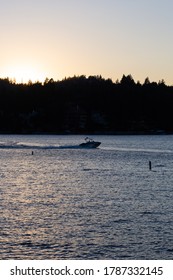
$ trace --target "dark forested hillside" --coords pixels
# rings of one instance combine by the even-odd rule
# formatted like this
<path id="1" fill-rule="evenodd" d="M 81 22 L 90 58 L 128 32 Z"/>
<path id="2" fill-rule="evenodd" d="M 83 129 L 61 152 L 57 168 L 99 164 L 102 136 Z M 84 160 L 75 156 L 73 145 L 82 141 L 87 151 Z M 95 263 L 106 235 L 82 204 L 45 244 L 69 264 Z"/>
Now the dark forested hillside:
<path id="1" fill-rule="evenodd" d="M 105 79 L 100 76 L 91 76 L 87 77 L 83 76 L 68 78 L 61 81 L 57 81 L 46 79 L 43 85 L 40 83 L 16 84 L 7 79 L 0 79 L 0 133 L 110 133 L 114 134 L 119 133 L 173 133 L 173 87 L 165 85 L 164 80 L 157 83 L 153 82 L 151 83 L 147 77 L 144 84 L 136 83 L 130 75 L 122 77 L 121 81 L 114 83 L 109 79 Z"/>

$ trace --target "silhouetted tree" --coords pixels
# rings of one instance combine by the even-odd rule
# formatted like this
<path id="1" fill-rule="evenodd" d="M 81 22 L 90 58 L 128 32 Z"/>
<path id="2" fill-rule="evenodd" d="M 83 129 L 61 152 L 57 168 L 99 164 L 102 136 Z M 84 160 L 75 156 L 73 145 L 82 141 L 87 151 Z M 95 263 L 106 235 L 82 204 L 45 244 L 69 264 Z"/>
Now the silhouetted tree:
<path id="1" fill-rule="evenodd" d="M 134 80 L 131 75 L 127 75 L 126 77 L 124 74 L 120 82 L 122 85 L 129 86 L 133 86 L 135 84 Z"/>

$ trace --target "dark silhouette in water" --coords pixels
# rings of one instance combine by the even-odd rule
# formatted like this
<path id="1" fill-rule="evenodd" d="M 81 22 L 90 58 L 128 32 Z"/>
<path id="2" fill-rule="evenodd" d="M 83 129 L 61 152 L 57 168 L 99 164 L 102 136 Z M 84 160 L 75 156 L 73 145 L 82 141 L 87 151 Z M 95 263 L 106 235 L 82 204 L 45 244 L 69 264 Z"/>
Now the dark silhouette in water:
<path id="1" fill-rule="evenodd" d="M 103 133 L 108 133 L 112 134 L 121 133 L 173 133 L 173 112 L 172 108 L 173 100 L 173 86 L 166 86 L 163 80 L 158 83 L 149 81 L 147 77 L 142 85 L 140 82 L 135 82 L 131 75 L 125 76 L 124 74 L 121 80 L 115 83 L 110 79 L 105 79 L 100 76 L 91 76 L 87 77 L 83 76 L 67 78 L 61 81 L 56 81 L 47 78 L 43 84 L 39 82 L 34 83 L 30 82 L 27 84 L 16 84 L 8 79 L 0 79 L 0 133 L 84 133 L 88 134 Z"/>

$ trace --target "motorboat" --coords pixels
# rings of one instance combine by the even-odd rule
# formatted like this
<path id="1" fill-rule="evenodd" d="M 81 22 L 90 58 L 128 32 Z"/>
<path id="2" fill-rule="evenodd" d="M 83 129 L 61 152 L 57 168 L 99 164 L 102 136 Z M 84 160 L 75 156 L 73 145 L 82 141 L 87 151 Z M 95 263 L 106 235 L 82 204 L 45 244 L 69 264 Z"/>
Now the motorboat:
<path id="1" fill-rule="evenodd" d="M 88 137 L 86 137 L 85 140 L 85 142 L 80 144 L 79 147 L 84 148 L 97 148 L 101 143 L 102 142 L 95 141 Z"/>

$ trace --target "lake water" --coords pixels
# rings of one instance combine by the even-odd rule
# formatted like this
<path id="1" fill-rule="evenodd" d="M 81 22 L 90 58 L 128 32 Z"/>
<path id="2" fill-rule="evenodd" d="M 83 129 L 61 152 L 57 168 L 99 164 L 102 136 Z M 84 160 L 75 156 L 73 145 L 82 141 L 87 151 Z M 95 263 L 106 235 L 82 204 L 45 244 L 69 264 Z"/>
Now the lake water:
<path id="1" fill-rule="evenodd" d="M 100 148 L 94 149 L 79 149 L 74 147 L 83 141 L 84 136 L 20 136 L 0 135 L 0 259 L 104 259 L 173 259 L 173 136 L 95 136 L 94 140 L 102 141 Z M 152 165 L 152 171 L 149 170 L 149 160 Z"/>

